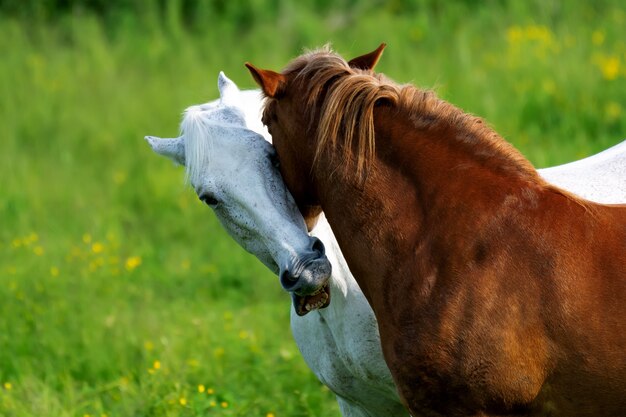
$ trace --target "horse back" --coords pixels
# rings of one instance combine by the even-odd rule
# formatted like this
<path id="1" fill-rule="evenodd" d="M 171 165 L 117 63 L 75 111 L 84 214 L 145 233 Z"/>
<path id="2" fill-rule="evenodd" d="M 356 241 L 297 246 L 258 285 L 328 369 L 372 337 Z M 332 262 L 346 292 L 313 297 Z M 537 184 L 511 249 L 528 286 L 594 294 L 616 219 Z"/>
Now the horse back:
<path id="1" fill-rule="evenodd" d="M 565 230 L 555 227 L 556 269 L 552 280 L 546 280 L 544 287 L 544 303 L 542 312 L 553 351 L 551 357 L 552 370 L 548 375 L 539 398 L 550 397 L 551 388 L 564 387 L 570 398 L 562 403 L 571 415 L 618 415 L 626 409 L 626 205 L 602 205 L 584 202 L 584 210 L 573 210 L 579 217 L 569 217 L 574 213 L 564 210 L 563 219 L 569 224 L 562 226 Z M 586 411 L 587 404 L 604 405 Z"/>

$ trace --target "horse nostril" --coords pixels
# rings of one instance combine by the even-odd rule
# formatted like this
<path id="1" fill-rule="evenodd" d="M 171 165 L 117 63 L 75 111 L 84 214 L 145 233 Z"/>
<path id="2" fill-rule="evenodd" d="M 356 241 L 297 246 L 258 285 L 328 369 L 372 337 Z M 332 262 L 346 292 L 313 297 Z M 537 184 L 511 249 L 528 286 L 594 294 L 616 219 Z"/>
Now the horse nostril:
<path id="1" fill-rule="evenodd" d="M 293 276 L 288 269 L 286 269 L 281 272 L 280 276 L 280 280 L 281 284 L 285 290 L 289 290 L 288 291 L 294 287 L 298 281 L 298 277 Z"/>
<path id="2" fill-rule="evenodd" d="M 317 238 L 316 237 L 312 246 L 312 250 L 317 252 L 321 255 L 319 256 L 324 256 L 325 254 L 325 249 L 324 245 L 320 239 Z"/>

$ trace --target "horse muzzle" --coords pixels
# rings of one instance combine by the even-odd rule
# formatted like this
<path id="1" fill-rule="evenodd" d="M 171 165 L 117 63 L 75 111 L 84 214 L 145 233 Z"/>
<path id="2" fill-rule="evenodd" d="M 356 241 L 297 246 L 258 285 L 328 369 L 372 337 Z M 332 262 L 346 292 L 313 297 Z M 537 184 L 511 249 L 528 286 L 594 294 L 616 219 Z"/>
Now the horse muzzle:
<path id="1" fill-rule="evenodd" d="M 296 257 L 290 264 L 281 269 L 280 274 L 280 281 L 283 288 L 291 293 L 295 310 L 298 315 L 302 316 L 313 310 L 327 307 L 330 303 L 330 288 L 328 284 L 332 269 L 331 265 L 324 253 L 324 247 L 321 241 L 316 238 L 312 238 L 311 249 L 305 253 Z"/>

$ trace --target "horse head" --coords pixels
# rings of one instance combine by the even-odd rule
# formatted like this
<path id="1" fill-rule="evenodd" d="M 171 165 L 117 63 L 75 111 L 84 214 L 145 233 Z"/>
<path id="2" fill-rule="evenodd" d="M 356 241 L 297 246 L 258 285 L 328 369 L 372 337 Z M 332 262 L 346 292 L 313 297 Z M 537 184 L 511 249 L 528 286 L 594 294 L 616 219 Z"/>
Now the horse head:
<path id="1" fill-rule="evenodd" d="M 303 55 L 295 59 L 280 73 L 255 67 L 249 63 L 245 64 L 267 98 L 262 120 L 272 135 L 273 141 L 281 160 L 281 173 L 308 225 L 321 212 L 318 195 L 314 185 L 315 163 L 330 155 L 322 153 L 323 145 L 320 141 L 334 140 L 340 125 L 325 124 L 322 114 L 336 114 L 352 110 L 348 108 L 341 108 L 332 100 L 325 100 L 335 80 L 347 75 L 362 74 L 360 82 L 371 82 L 374 68 L 382 54 L 385 44 L 381 44 L 376 50 L 348 61 L 346 61 L 327 47 Z M 357 128 L 356 124 L 348 127 L 347 142 L 342 145 L 345 149 L 351 147 L 350 141 Z M 334 166 L 350 167 L 350 157 Z"/>
<path id="2" fill-rule="evenodd" d="M 327 306 L 331 300 L 328 288 L 331 266 L 324 252 L 324 246 L 319 239 L 309 236 L 303 219 L 291 195 L 286 188 L 278 169 L 277 155 L 272 145 L 259 134 L 246 128 L 246 115 L 243 110 L 245 97 L 234 83 L 221 72 L 217 80 L 221 99 L 209 103 L 189 107 L 184 113 L 180 137 L 168 139 L 147 136 L 146 139 L 155 152 L 185 166 L 187 179 L 194 188 L 200 200 L 211 207 L 226 230 L 241 246 L 261 260 L 266 266 L 279 275 L 282 286 L 291 293 L 297 313 L 302 315 L 313 309 Z"/>

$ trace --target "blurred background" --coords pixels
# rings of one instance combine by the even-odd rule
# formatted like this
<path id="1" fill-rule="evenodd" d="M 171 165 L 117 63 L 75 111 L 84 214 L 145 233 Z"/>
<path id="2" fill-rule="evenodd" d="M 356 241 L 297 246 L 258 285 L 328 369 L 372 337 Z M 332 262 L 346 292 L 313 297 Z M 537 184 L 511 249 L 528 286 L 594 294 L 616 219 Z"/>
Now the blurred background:
<path id="1" fill-rule="evenodd" d="M 347 59 L 370 51 L 384 41 L 388 45 L 377 69 L 395 80 L 435 89 L 441 97 L 483 118 L 541 168 L 588 156 L 626 138 L 626 8 L 622 0 L 568 1 L 543 0 L 491 1 L 217 0 L 0 0 L 0 415 L 5 416 L 340 416 L 333 396 L 313 376 L 300 357 L 289 330 L 290 299 L 269 271 L 229 240 L 208 208 L 184 185 L 182 169 L 153 154 L 143 139 L 143 135 L 176 136 L 182 109 L 217 97 L 216 76 L 221 69 L 242 88 L 255 88 L 243 62 L 277 70 L 304 50 L 329 43 Z"/>

